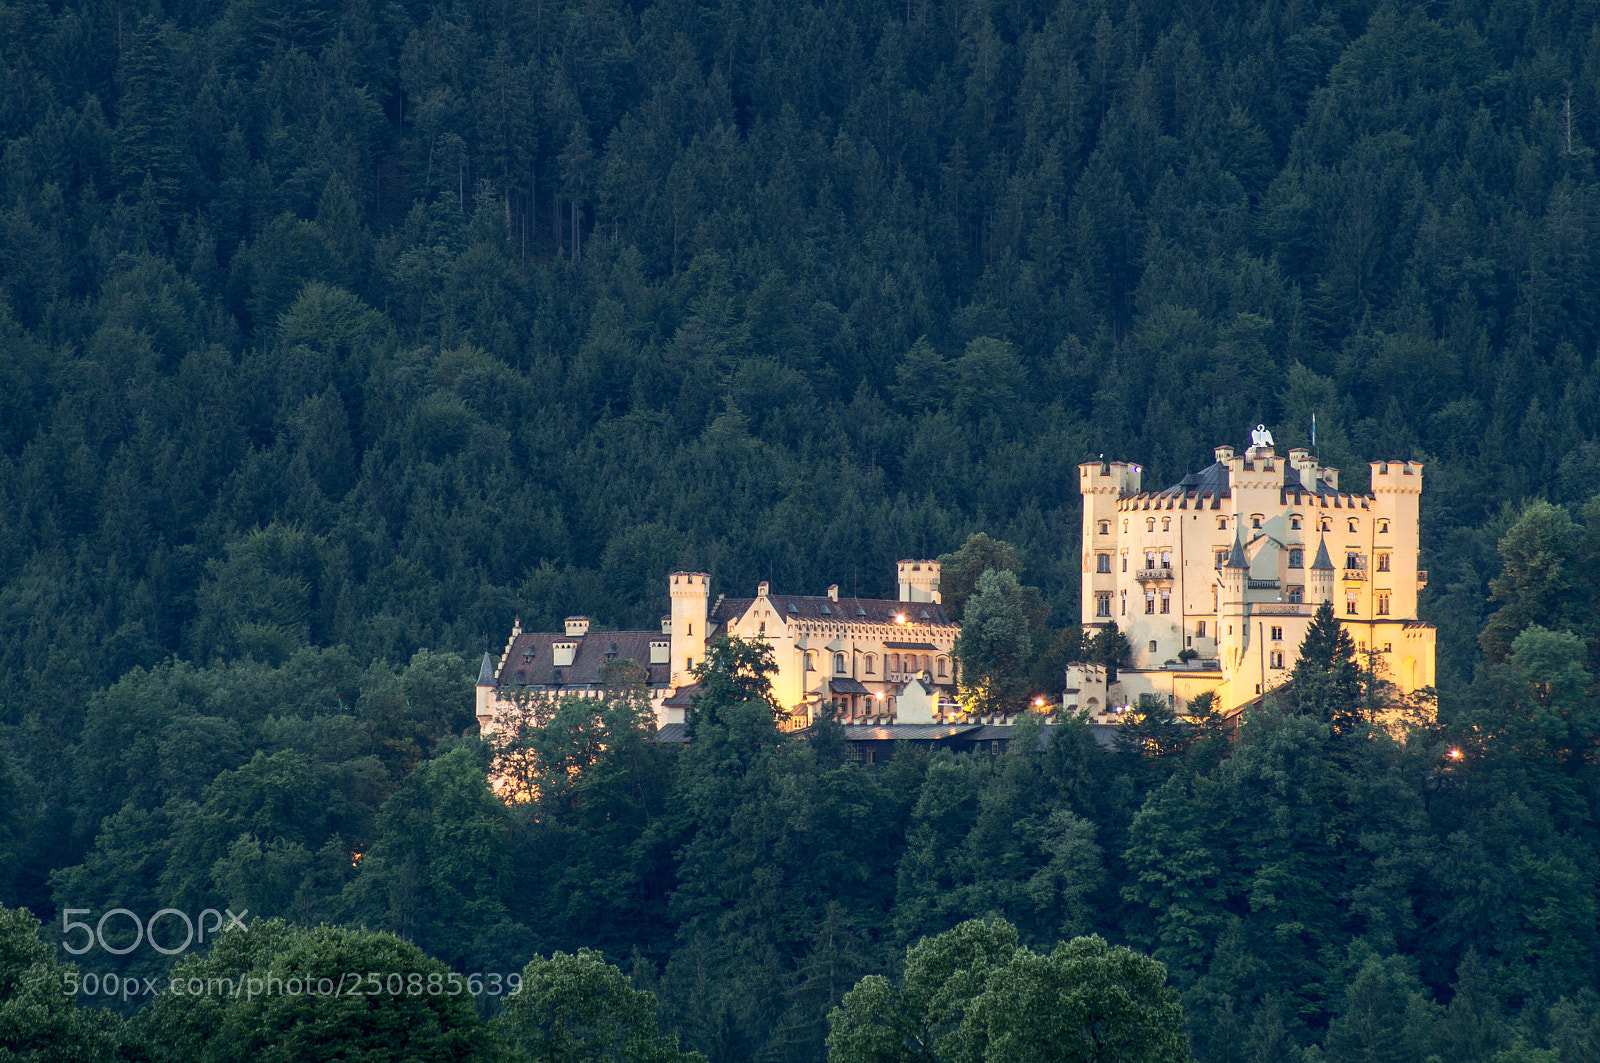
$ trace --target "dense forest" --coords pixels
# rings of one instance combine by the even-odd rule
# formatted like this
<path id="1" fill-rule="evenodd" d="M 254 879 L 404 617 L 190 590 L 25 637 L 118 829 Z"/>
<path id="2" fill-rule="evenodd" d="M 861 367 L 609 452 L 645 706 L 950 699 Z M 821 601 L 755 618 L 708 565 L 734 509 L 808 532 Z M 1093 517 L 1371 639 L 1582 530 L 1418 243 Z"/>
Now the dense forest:
<path id="1" fill-rule="evenodd" d="M 1175 4 L 1089 0 L 525 0 L 524 4 L 349 0 L 7 0 L 0 21 L 0 904 L 35 912 L 54 948 L 66 910 L 250 909 L 287 951 L 420 949 L 449 971 L 510 971 L 559 950 L 631 1009 L 655 993 L 663 1029 L 713 1061 L 822 1059 L 828 1013 L 863 975 L 910 978 L 908 947 L 977 918 L 1002 917 L 1036 958 L 1085 933 L 1163 962 L 1199 1059 L 1592 1060 L 1600 1057 L 1596 686 L 1600 668 L 1600 319 L 1600 8 L 1563 0 L 1220 0 Z M 1236 746 L 1172 740 L 1106 751 L 1068 720 L 1002 757 L 905 757 L 873 770 L 842 762 L 837 740 L 783 738 L 756 712 L 712 713 L 685 750 L 649 743 L 628 695 L 555 714 L 539 801 L 507 808 L 483 784 L 493 753 L 474 737 L 470 686 L 485 642 L 587 612 L 599 628 L 650 626 L 665 609 L 664 572 L 693 566 L 731 594 L 767 579 L 783 591 L 891 593 L 895 559 L 947 554 L 980 530 L 1009 545 L 1030 588 L 1037 676 L 1076 634 L 1078 462 L 1100 454 L 1144 463 L 1147 483 L 1171 483 L 1264 421 L 1283 445 L 1304 444 L 1315 413 L 1320 457 L 1361 490 L 1369 458 L 1424 461 L 1424 617 L 1439 625 L 1439 725 L 1358 740 L 1340 711 L 1288 703 L 1245 722 Z M 0 1055 L 37 972 L 25 918 L 7 913 L 0 948 Z M 172 1014 L 152 1006 L 126 1029 L 72 1012 L 109 1051 L 187 1056 Z M 170 962 L 146 948 L 80 965 L 153 977 Z M 460 1037 L 450 1052 L 489 1051 L 468 1008 Z M 398 935 L 334 941 L 324 923 Z"/>

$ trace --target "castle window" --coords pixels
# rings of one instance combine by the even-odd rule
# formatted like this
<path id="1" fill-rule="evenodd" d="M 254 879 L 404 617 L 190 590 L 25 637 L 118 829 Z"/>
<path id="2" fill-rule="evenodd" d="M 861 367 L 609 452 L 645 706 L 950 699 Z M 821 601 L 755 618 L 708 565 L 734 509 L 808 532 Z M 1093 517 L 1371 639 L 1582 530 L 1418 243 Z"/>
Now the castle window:
<path id="1" fill-rule="evenodd" d="M 1100 593 L 1095 595 L 1096 605 L 1096 610 L 1095 615 L 1098 617 L 1111 617 L 1111 597 L 1109 593 Z"/>
<path id="2" fill-rule="evenodd" d="M 1377 615 L 1386 616 L 1390 613 L 1390 593 L 1385 591 L 1376 592 L 1376 607 L 1375 611 Z"/>
<path id="3" fill-rule="evenodd" d="M 1319 518 L 1319 531 L 1326 532 L 1331 530 L 1331 523 L 1330 519 L 1326 517 Z"/>
<path id="4" fill-rule="evenodd" d="M 899 673 L 901 669 L 900 653 L 889 654 L 887 667 L 889 671 Z"/>
<path id="5" fill-rule="evenodd" d="M 693 658 L 689 656 L 686 660 L 686 670 L 692 671 L 694 667 Z"/>
<path id="6" fill-rule="evenodd" d="M 928 655 L 923 655 L 921 659 L 921 670 L 925 672 L 930 671 L 931 660 Z"/>
<path id="7" fill-rule="evenodd" d="M 1348 520 L 1348 530 L 1353 533 L 1358 531 L 1358 520 L 1353 518 Z"/>
<path id="8" fill-rule="evenodd" d="M 1252 528 L 1257 529 L 1261 528 L 1262 524 L 1262 515 L 1256 514 L 1251 516 L 1251 524 Z"/>
<path id="9" fill-rule="evenodd" d="M 1145 592 L 1145 613 L 1153 615 L 1155 612 L 1155 593 L 1152 589 Z"/>
<path id="10" fill-rule="evenodd" d="M 1294 514 L 1289 517 L 1291 530 L 1300 530 L 1302 519 L 1300 515 Z"/>
<path id="11" fill-rule="evenodd" d="M 1377 571 L 1382 572 L 1386 572 L 1390 571 L 1390 555 L 1387 553 L 1379 553 L 1377 556 Z"/>
<path id="12" fill-rule="evenodd" d="M 1383 644 L 1383 652 L 1388 653 L 1392 652 L 1392 643 L 1387 642 Z"/>
<path id="13" fill-rule="evenodd" d="M 1351 551 L 1346 554 L 1346 564 L 1345 568 L 1348 570 L 1356 570 L 1364 568 L 1361 556 L 1358 552 Z"/>
<path id="14" fill-rule="evenodd" d="M 1286 587 L 1286 595 L 1289 602 L 1294 603 L 1299 603 L 1303 601 L 1303 586 L 1299 585 L 1290 585 Z"/>
<path id="15" fill-rule="evenodd" d="M 1128 570 L 1128 558 L 1126 552 L 1124 552 L 1121 557 L 1121 568 L 1124 573 Z"/>
<path id="16" fill-rule="evenodd" d="M 1170 530 L 1170 518 L 1163 517 L 1162 520 L 1162 529 L 1164 532 Z"/>
<path id="17" fill-rule="evenodd" d="M 1109 534 L 1109 521 L 1100 521 L 1098 524 L 1098 534 L 1103 535 Z"/>
<path id="18" fill-rule="evenodd" d="M 870 674 L 874 673 L 875 669 L 875 655 L 871 654 L 866 654 L 864 661 L 864 669 L 865 673 Z"/>
<path id="19" fill-rule="evenodd" d="M 1107 553 L 1101 553 L 1097 555 L 1097 567 L 1096 571 L 1100 573 L 1109 573 L 1112 571 L 1111 566 L 1111 556 Z"/>
<path id="20" fill-rule="evenodd" d="M 804 667 L 806 671 L 815 671 L 815 651 L 806 651 L 804 657 Z"/>
<path id="21" fill-rule="evenodd" d="M 1226 565 L 1230 551 L 1225 549 L 1220 549 L 1216 551 L 1216 567 L 1220 569 Z"/>
<path id="22" fill-rule="evenodd" d="M 844 674 L 846 670 L 845 657 L 841 652 L 834 655 L 834 666 L 836 674 Z"/>
<path id="23" fill-rule="evenodd" d="M 1389 521 L 1386 519 L 1379 519 L 1377 526 L 1377 532 L 1380 534 L 1387 534 L 1389 531 Z"/>
<path id="24" fill-rule="evenodd" d="M 1271 634 L 1271 639 L 1275 641 L 1282 641 L 1283 637 L 1283 628 L 1280 626 L 1274 626 L 1270 628 Z"/>
<path id="25" fill-rule="evenodd" d="M 1285 653 L 1282 651 L 1275 651 L 1270 654 L 1271 666 L 1275 669 L 1285 669 Z"/>
<path id="26" fill-rule="evenodd" d="M 1121 594 L 1120 611 L 1122 616 L 1126 616 L 1127 595 L 1125 590 Z"/>
<path id="27" fill-rule="evenodd" d="M 1303 568 L 1303 549 L 1299 548 L 1290 548 L 1289 555 L 1288 567 L 1292 569 L 1298 569 Z"/>
<path id="28" fill-rule="evenodd" d="M 937 673 L 940 678 L 946 678 L 948 675 L 948 659 L 942 656 L 937 659 Z M 1106 615 L 1109 615 L 1109 601 L 1107 603 Z"/>
<path id="29" fill-rule="evenodd" d="M 1156 555 L 1154 551 L 1147 551 L 1145 554 L 1145 569 L 1154 569 L 1156 566 Z"/>
<path id="30" fill-rule="evenodd" d="M 1207 626 L 1206 622 L 1202 620 L 1197 623 L 1196 630 L 1196 637 L 1205 638 L 1206 634 Z"/>
<path id="31" fill-rule="evenodd" d="M 1155 518 L 1147 518 L 1147 532 L 1153 532 L 1155 528 Z"/>
<path id="32" fill-rule="evenodd" d="M 1165 614 L 1170 613 L 1170 591 L 1164 589 L 1161 593 L 1161 604 L 1160 613 Z"/>
<path id="33" fill-rule="evenodd" d="M 1160 568 L 1169 570 L 1171 567 L 1171 552 L 1164 550 L 1160 556 Z"/>
<path id="34" fill-rule="evenodd" d="M 1151 640 L 1149 643 L 1149 652 L 1153 654 L 1158 652 L 1157 649 L 1157 644 L 1156 640 Z"/>
<path id="35" fill-rule="evenodd" d="M 1357 615 L 1358 610 L 1357 605 L 1358 598 L 1356 593 L 1352 592 L 1346 592 L 1346 615 Z"/>
<path id="36" fill-rule="evenodd" d="M 1218 516 L 1218 530 L 1227 530 L 1227 516 Z"/>

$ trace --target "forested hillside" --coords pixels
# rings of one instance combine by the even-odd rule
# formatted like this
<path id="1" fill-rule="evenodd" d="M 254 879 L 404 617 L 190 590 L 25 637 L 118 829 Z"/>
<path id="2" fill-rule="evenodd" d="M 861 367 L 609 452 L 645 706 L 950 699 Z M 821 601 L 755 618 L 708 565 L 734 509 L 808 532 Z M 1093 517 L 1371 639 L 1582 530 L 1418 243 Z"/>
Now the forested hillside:
<path id="1" fill-rule="evenodd" d="M 1596 838 L 1592 721 L 1600 512 L 1579 510 L 1599 489 L 1600 11 L 1581 3 L 1003 0 L 604 0 L 442 4 L 416 0 L 19 0 L 0 10 L 0 901 L 35 910 L 242 903 L 292 922 L 355 921 L 399 932 L 455 968 L 591 946 L 661 993 L 668 1026 L 715 1060 L 819 1057 L 826 1012 L 860 973 L 890 969 L 916 936 L 1001 912 L 1037 947 L 1091 929 L 1166 961 L 1205 1059 L 1292 1059 L 1304 1044 L 1353 1053 L 1354 1009 L 1476 1008 L 1477 1048 L 1407 1041 L 1414 1058 L 1491 1059 L 1522 1021 L 1530 1052 L 1594 1019 Z M 612 760 L 625 720 L 571 763 L 615 791 L 536 816 L 487 799 L 468 689 L 484 642 L 587 612 L 599 627 L 653 625 L 670 568 L 709 570 L 715 589 L 891 593 L 895 559 L 948 553 L 980 529 L 1012 545 L 1059 629 L 1077 614 L 1077 462 L 1100 454 L 1144 463 L 1147 483 L 1170 483 L 1265 421 L 1281 446 L 1304 444 L 1314 412 L 1321 458 L 1363 489 L 1368 458 L 1423 460 L 1424 616 L 1440 624 L 1441 731 L 1358 757 L 1312 716 L 1265 721 L 1239 754 L 1150 764 L 1063 732 L 1045 755 L 864 770 L 767 734 L 730 783 L 702 748 Z M 1472 780 L 1435 773 L 1443 743 L 1515 733 Z M 1212 871 L 1249 856 L 1264 867 L 1219 885 Z"/>

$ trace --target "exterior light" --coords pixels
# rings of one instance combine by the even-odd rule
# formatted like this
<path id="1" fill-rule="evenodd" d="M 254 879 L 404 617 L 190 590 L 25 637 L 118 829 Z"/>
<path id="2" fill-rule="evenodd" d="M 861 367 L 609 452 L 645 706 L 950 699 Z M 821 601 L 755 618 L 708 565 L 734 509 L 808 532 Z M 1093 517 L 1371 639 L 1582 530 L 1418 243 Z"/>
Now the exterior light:
<path id="1" fill-rule="evenodd" d="M 904 614 L 896 614 L 895 619 L 896 623 L 900 623 L 901 624 L 905 623 L 905 618 Z"/>
<path id="2" fill-rule="evenodd" d="M 1034 705 L 1037 707 L 1042 707 L 1044 704 L 1044 699 L 1041 697 L 1036 697 L 1034 700 Z"/>
<path id="3" fill-rule="evenodd" d="M 1452 748 L 1447 752 L 1448 759 L 1457 760 L 1461 758 L 1463 754 L 1459 748 Z"/>
<path id="4" fill-rule="evenodd" d="M 885 700 L 885 695 L 883 691 L 879 691 L 873 696 L 878 700 Z"/>

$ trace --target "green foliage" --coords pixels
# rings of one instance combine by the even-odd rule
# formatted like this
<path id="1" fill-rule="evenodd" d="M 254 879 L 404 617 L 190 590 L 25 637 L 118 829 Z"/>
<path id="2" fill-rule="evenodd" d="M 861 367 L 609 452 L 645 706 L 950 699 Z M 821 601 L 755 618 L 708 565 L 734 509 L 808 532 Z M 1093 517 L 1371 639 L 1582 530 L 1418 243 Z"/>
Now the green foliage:
<path id="1" fill-rule="evenodd" d="M 973 1063 L 1015 1059 L 1182 1061 L 1190 1059 L 1176 994 L 1166 986 L 1166 973 L 1161 965 L 1125 947 L 1110 947 L 1099 937 L 1079 937 L 1043 955 L 1017 945 L 1016 931 L 1004 921 L 971 921 L 921 942 L 907 951 L 902 984 L 897 987 L 879 975 L 862 980 L 830 1018 L 829 1059 L 841 1063 L 886 1063 L 927 1060 Z"/>
<path id="2" fill-rule="evenodd" d="M 1362 706 L 1363 683 L 1361 670 L 1355 658 L 1356 648 L 1354 640 L 1336 619 L 1330 602 L 1319 605 L 1298 652 L 1298 657 L 1291 675 L 1293 704 L 1296 710 L 1331 725 L 1336 733 L 1348 733 L 1361 727 L 1366 720 Z"/>
<path id="3" fill-rule="evenodd" d="M 259 920 L 243 931 L 224 932 L 206 954 L 185 959 L 173 969 L 169 983 L 184 989 L 161 994 L 130 1026 L 130 1039 L 146 1059 L 204 1061 L 320 1059 L 462 1061 L 494 1058 L 494 1044 L 474 1009 L 464 981 L 448 982 L 449 968 L 392 935 L 333 927 L 295 928 L 276 920 Z M 344 986 L 344 993 L 304 989 L 308 978 L 313 987 Z M 361 992 L 352 991 L 359 973 Z"/>
<path id="4" fill-rule="evenodd" d="M 522 970 L 522 983 L 496 1021 L 497 1030 L 515 1060 L 634 1063 L 695 1063 L 704 1059 L 697 1053 L 679 1051 L 677 1038 L 659 1033 L 655 995 L 634 989 L 621 971 L 605 962 L 598 953 L 585 949 L 574 956 L 557 952 L 549 958 L 535 958 Z"/>
<path id="5" fill-rule="evenodd" d="M 1015 575 L 1011 571 L 985 569 L 964 609 L 962 626 L 954 648 L 960 664 L 960 702 L 968 716 L 1019 711 L 1028 692 L 1025 662 L 1033 649 L 1022 589 Z"/>
<path id="6" fill-rule="evenodd" d="M 122 1021 L 102 1009 L 79 1006 L 71 987 L 78 983 L 76 966 L 57 962 L 53 948 L 39 939 L 39 921 L 26 910 L 0 907 L 0 1060 L 33 1063 L 95 1063 L 117 1059 L 123 1038 Z"/>

